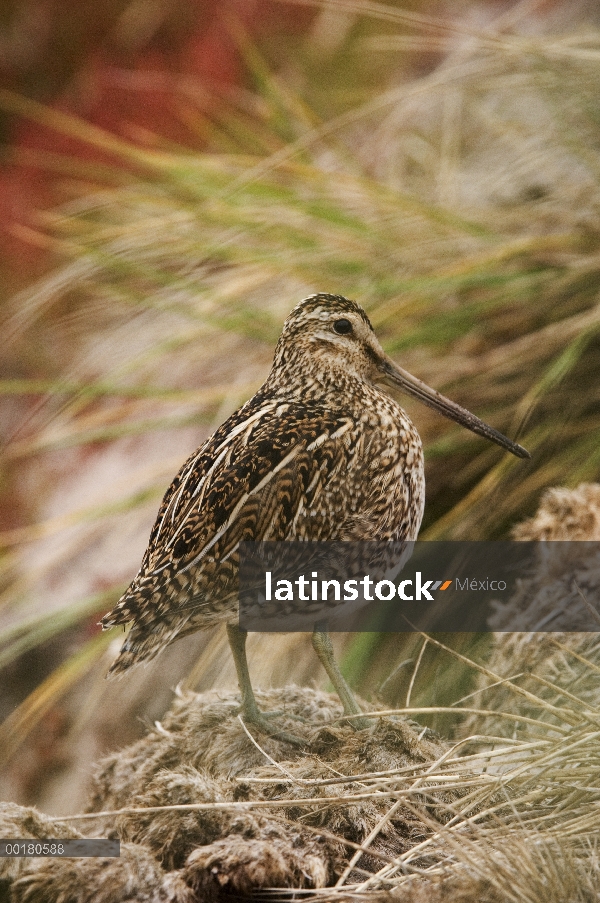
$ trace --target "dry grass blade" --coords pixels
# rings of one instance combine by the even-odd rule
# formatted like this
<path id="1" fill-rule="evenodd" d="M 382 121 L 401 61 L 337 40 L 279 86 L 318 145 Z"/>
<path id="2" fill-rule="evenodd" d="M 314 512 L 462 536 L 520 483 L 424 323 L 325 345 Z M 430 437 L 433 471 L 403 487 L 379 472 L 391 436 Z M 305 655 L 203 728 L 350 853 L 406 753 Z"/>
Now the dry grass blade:
<path id="1" fill-rule="evenodd" d="M 88 672 L 90 668 L 105 652 L 109 641 L 106 636 L 99 636 L 90 640 L 76 653 L 69 658 L 61 665 L 27 697 L 21 705 L 4 720 L 0 726 L 0 766 L 5 766 L 31 732 L 44 716 L 69 689 Z"/>

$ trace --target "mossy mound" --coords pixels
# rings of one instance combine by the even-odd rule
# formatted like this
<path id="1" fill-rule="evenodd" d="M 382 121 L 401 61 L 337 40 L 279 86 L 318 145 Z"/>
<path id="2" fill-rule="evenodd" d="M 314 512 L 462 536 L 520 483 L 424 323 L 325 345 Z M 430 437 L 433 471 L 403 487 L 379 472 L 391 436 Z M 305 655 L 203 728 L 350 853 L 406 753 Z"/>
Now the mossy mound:
<path id="1" fill-rule="evenodd" d="M 359 732 L 337 720 L 342 714 L 338 701 L 327 693 L 291 686 L 257 694 L 262 709 L 282 712 L 276 723 L 306 739 L 306 748 L 298 749 L 277 739 L 254 733 L 256 744 L 249 737 L 237 714 L 240 703 L 234 694 L 180 694 L 166 718 L 142 740 L 102 761 L 96 775 L 91 800 L 91 811 L 126 810 L 101 820 L 104 829 L 150 849 L 165 868 L 182 868 L 191 885 L 208 892 L 207 883 L 246 893 L 260 887 L 322 887 L 332 883 L 345 867 L 353 844 L 362 844 L 391 807 L 388 793 L 361 792 L 355 775 L 394 771 L 439 759 L 447 746 L 401 718 L 375 720 L 372 729 Z M 399 807 L 360 862 L 360 872 L 378 869 L 381 855 L 392 858 L 428 834 L 436 807 L 429 801 L 423 804 L 423 819 L 407 807 Z M 162 809 L 155 808 L 199 804 L 216 804 L 200 810 Z M 444 818 L 446 794 L 441 794 L 439 817 Z M 154 809 L 146 814 L 130 810 L 142 808 Z"/>

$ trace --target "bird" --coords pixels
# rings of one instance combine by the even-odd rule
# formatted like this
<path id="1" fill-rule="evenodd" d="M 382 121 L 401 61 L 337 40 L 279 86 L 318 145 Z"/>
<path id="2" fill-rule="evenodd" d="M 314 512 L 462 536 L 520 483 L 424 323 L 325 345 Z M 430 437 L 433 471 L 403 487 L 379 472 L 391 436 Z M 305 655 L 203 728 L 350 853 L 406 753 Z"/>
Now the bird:
<path id="1" fill-rule="evenodd" d="M 415 541 L 421 524 L 425 499 L 423 445 L 414 424 L 387 389 L 400 390 L 521 458 L 530 457 L 525 449 L 397 365 L 383 349 L 362 306 L 339 295 L 317 293 L 299 302 L 285 320 L 268 377 L 253 397 L 229 417 L 184 463 L 163 498 L 139 571 L 113 609 L 100 622 L 104 629 L 132 624 L 108 676 L 119 676 L 142 661 L 149 661 L 170 644 L 188 634 L 225 622 L 241 694 L 241 716 L 260 731 L 298 745 L 298 737 L 278 729 L 272 718 L 259 710 L 252 686 L 246 654 L 246 632 L 240 628 L 238 613 L 239 543 L 271 541 Z M 317 623 L 312 634 L 314 648 L 355 728 L 362 729 L 369 725 L 336 662 L 326 625 Z"/>

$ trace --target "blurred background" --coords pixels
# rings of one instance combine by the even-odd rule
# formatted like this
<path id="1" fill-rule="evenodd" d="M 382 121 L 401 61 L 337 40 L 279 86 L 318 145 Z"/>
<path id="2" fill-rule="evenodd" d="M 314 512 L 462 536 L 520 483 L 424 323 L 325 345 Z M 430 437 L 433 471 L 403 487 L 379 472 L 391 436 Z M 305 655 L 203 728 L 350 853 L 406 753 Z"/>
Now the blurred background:
<path id="1" fill-rule="evenodd" d="M 600 186 L 600 10 L 591 0 L 408 3 L 337 0 L 3 0 L 0 7 L 0 292 L 2 326 L 0 519 L 0 797 L 62 815 L 82 807 L 92 764 L 100 755 L 140 736 L 167 709 L 178 682 L 192 688 L 235 687 L 235 674 L 221 629 L 188 637 L 118 684 L 103 679 L 123 637 L 100 633 L 97 621 L 110 609 L 138 568 L 162 494 L 182 462 L 265 379 L 284 317 L 299 300 L 315 290 L 343 294 L 363 303 L 385 348 L 400 364 L 529 448 L 533 460 L 521 462 L 410 401 L 404 403 L 425 441 L 427 496 L 422 538 L 483 539 L 504 537 L 537 507 L 544 488 L 598 480 L 600 469 Z M 363 635 L 336 638 L 345 672 L 358 691 L 378 705 L 450 705 L 469 692 L 472 676 L 452 657 L 422 646 L 418 637 Z M 306 636 L 250 637 L 250 666 L 255 686 L 325 682 Z M 489 638 L 453 636 L 446 641 L 484 655 Z M 446 732 L 443 716 L 422 721 Z"/>

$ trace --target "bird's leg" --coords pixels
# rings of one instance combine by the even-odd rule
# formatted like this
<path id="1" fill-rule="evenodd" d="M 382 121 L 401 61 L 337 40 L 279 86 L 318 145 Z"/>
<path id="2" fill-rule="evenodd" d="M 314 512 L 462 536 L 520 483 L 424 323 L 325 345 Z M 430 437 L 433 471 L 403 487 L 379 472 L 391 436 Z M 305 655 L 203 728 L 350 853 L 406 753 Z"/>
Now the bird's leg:
<path id="1" fill-rule="evenodd" d="M 305 741 L 285 731 L 277 729 L 259 709 L 254 694 L 251 683 L 245 648 L 246 644 L 247 632 L 240 629 L 238 625 L 230 622 L 227 626 L 228 638 L 233 657 L 241 693 L 241 709 L 244 719 L 258 728 L 264 733 L 296 746 L 305 746 Z"/>
<path id="2" fill-rule="evenodd" d="M 312 638 L 312 643 L 317 655 L 328 675 L 342 703 L 345 714 L 354 716 L 363 714 L 348 684 L 343 676 L 335 659 L 333 647 L 329 634 L 325 628 L 326 624 L 320 623 L 315 626 Z M 361 730 L 370 726 L 370 721 L 365 718 L 353 717 L 350 722 L 354 728 Z"/>
<path id="3" fill-rule="evenodd" d="M 242 630 L 235 624 L 227 624 L 227 631 L 229 643 L 231 648 L 241 693 L 242 711 L 246 719 L 254 722 L 260 718 L 261 714 L 258 708 L 251 684 L 245 648 L 246 644 L 247 632 Z"/>

